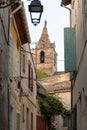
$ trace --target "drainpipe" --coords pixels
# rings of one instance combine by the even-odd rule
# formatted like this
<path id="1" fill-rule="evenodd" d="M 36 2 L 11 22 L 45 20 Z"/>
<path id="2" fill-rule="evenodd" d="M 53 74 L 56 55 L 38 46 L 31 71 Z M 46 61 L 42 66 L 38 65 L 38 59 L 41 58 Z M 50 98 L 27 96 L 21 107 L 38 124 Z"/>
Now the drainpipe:
<path id="1" fill-rule="evenodd" d="M 74 82 L 72 78 L 71 80 L 71 130 L 72 130 L 72 115 L 73 103 L 73 82 Z"/>
<path id="2" fill-rule="evenodd" d="M 65 7 L 64 8 L 69 10 L 70 14 L 70 28 L 71 26 L 71 9 L 70 8 L 65 6 L 66 5 L 61 4 L 61 7 Z"/>
<path id="3" fill-rule="evenodd" d="M 71 111 L 72 113 L 73 102 L 73 79 L 70 79 L 71 83 Z M 70 23 L 70 28 L 71 26 L 71 9 L 70 8 L 66 6 L 61 3 L 61 6 L 65 8 L 66 9 L 68 9 L 70 15 L 69 19 Z M 72 114 L 71 115 L 71 130 L 72 130 Z"/>

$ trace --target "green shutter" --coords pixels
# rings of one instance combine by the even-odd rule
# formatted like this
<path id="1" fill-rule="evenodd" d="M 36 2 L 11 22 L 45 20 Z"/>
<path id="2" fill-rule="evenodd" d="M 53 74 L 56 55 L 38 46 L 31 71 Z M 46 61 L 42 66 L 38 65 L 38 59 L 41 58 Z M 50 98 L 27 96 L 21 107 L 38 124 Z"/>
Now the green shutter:
<path id="1" fill-rule="evenodd" d="M 76 40 L 75 36 L 76 34 L 75 33 L 75 29 L 70 27 L 68 28 L 64 28 L 64 52 L 65 64 L 64 62 L 65 66 L 65 72 L 71 72 L 76 70 Z"/>

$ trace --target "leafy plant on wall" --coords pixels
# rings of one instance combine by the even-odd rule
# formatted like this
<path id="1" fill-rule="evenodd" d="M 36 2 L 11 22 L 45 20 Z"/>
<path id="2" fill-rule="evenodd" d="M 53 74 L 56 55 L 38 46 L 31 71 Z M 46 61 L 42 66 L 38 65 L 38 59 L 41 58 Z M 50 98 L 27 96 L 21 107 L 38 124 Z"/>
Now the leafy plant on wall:
<path id="1" fill-rule="evenodd" d="M 50 76 L 46 73 L 39 70 L 36 70 L 37 78 L 39 79 L 48 77 Z"/>
<path id="2" fill-rule="evenodd" d="M 50 130 L 51 128 L 51 117 L 56 115 L 69 116 L 70 116 L 70 111 L 65 108 L 64 107 L 62 103 L 59 98 L 55 98 L 57 97 L 47 95 L 46 98 L 40 100 L 39 102 L 41 113 L 41 114 L 45 116 L 48 122 L 48 129 Z"/>

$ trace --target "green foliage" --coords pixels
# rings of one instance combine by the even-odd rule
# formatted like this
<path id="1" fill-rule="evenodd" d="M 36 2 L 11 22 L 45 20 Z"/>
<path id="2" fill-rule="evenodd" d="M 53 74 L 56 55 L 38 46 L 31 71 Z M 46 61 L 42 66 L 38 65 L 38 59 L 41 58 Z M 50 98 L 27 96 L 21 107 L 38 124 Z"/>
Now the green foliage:
<path id="1" fill-rule="evenodd" d="M 37 78 L 39 79 L 48 77 L 50 76 L 46 73 L 39 70 L 36 70 Z"/>
<path id="2" fill-rule="evenodd" d="M 63 107 L 62 114 L 62 116 L 70 116 L 71 113 L 69 109 L 68 111 L 67 109 Z"/>
<path id="3" fill-rule="evenodd" d="M 43 115 L 48 119 L 49 117 L 49 120 L 51 116 L 54 115 L 59 115 L 59 114 L 63 116 L 66 115 L 64 116 L 68 116 L 70 113 L 70 111 L 66 110 L 63 105 L 61 101 L 57 98 L 56 97 L 47 95 L 46 98 L 39 101 L 40 108 L 42 115 Z"/>
<path id="4" fill-rule="evenodd" d="M 63 105 L 59 99 L 55 97 L 51 96 L 46 96 L 46 98 L 41 100 L 40 99 L 39 105 L 40 103 L 40 109 L 42 114 L 48 118 L 52 116 L 50 115 L 53 115 L 58 114 L 58 115 L 62 113 Z"/>

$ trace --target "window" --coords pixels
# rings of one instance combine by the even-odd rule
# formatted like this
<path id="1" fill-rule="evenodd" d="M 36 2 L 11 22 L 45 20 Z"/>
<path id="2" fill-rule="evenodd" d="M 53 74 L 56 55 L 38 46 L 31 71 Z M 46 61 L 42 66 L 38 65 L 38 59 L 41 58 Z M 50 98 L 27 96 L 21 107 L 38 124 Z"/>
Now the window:
<path id="1" fill-rule="evenodd" d="M 63 120 L 63 126 L 66 127 L 68 126 L 68 117 L 64 117 Z"/>
<path id="2" fill-rule="evenodd" d="M 28 86 L 31 91 L 33 91 L 33 70 L 31 64 L 29 62 L 28 71 Z"/>
<path id="3" fill-rule="evenodd" d="M 27 107 L 26 112 L 26 130 L 29 130 L 29 109 Z"/>
<path id="4" fill-rule="evenodd" d="M 45 61 L 45 55 L 44 51 L 41 51 L 40 54 L 40 63 L 44 63 Z"/>
<path id="5" fill-rule="evenodd" d="M 24 122 L 24 103 L 22 106 L 22 122 Z"/>
<path id="6" fill-rule="evenodd" d="M 14 109 L 12 105 L 10 105 L 10 130 L 13 130 L 14 128 Z"/>
<path id="7" fill-rule="evenodd" d="M 31 111 L 31 130 L 33 130 L 33 113 Z"/>
<path id="8" fill-rule="evenodd" d="M 25 74 L 25 54 L 23 54 L 22 66 L 22 70 Z"/>
<path id="9" fill-rule="evenodd" d="M 20 130 L 20 115 L 21 114 L 17 113 L 17 117 L 16 124 L 16 130 Z"/>

